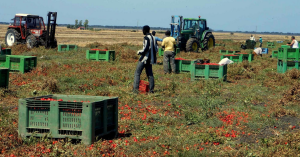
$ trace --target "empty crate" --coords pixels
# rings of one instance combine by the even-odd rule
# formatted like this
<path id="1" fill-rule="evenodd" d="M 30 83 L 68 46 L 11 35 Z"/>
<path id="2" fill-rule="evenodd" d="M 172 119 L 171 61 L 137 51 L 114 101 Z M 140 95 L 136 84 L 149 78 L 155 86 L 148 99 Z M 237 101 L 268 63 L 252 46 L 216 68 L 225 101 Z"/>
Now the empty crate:
<path id="1" fill-rule="evenodd" d="M 242 55 L 222 55 L 221 58 L 221 60 L 225 58 L 227 58 L 231 60 L 235 63 L 239 63 L 243 62 L 243 58 L 244 59 Z"/>
<path id="2" fill-rule="evenodd" d="M 294 48 L 279 48 L 278 51 L 278 58 L 279 60 L 283 60 L 284 62 L 289 61 L 299 61 L 299 57 L 300 57 L 299 53 L 299 49 L 297 48 L 298 49 Z"/>
<path id="3" fill-rule="evenodd" d="M 115 51 L 104 50 L 96 49 L 90 49 L 92 50 L 87 50 L 86 53 L 86 58 L 90 60 L 94 60 L 101 61 L 101 60 L 106 61 L 114 61 L 115 59 Z"/>
<path id="4" fill-rule="evenodd" d="M 62 45 L 58 45 L 58 52 L 69 51 L 77 51 L 78 50 L 78 46 L 76 45 L 72 45 L 60 44 Z"/>
<path id="5" fill-rule="evenodd" d="M 191 80 L 193 81 L 197 79 L 203 78 L 208 79 L 212 78 L 223 79 L 225 82 L 227 79 L 227 65 L 220 65 L 216 63 L 207 63 L 203 64 L 195 63 L 192 65 L 191 74 Z"/>
<path id="6" fill-rule="evenodd" d="M 33 56 L 29 56 L 11 55 L 6 55 L 6 60 L 5 67 L 9 69 L 11 70 L 9 71 L 18 71 L 22 73 L 28 72 L 34 68 L 37 64 L 37 57 Z"/>
<path id="7" fill-rule="evenodd" d="M 280 60 L 278 60 L 277 65 L 277 72 L 280 73 L 284 73 L 289 70 L 295 69 L 299 70 L 299 62 L 297 61 L 285 61 L 287 62 Z"/>
<path id="8" fill-rule="evenodd" d="M 236 53 L 233 55 L 237 55 L 242 56 L 243 60 L 247 60 L 249 62 L 253 61 L 253 54 L 243 53 Z"/>

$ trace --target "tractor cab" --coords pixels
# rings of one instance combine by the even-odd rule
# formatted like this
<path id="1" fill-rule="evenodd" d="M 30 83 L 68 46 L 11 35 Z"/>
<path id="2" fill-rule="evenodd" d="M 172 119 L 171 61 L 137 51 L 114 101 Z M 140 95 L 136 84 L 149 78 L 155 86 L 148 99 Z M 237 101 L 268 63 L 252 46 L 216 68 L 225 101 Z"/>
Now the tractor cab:
<path id="1" fill-rule="evenodd" d="M 185 18 L 183 24 L 183 29 L 181 33 L 184 34 L 189 34 L 187 35 L 191 34 L 194 38 L 201 39 L 201 37 L 204 31 L 209 29 L 208 27 L 207 29 L 206 21 L 207 20 L 203 19 L 198 18 L 200 19 L 189 18 Z"/>
<path id="2" fill-rule="evenodd" d="M 43 31 L 44 29 L 45 31 L 45 25 L 42 17 L 37 16 L 39 15 L 21 14 L 16 14 L 14 19 L 12 20 L 14 21 L 13 25 L 8 28 L 16 29 L 20 34 L 21 39 L 25 40 L 27 35 L 29 34 L 33 34 L 33 35 L 38 37 L 38 36 L 42 35 Z"/>
<path id="3" fill-rule="evenodd" d="M 55 38 L 55 34 L 56 24 L 57 13 L 55 12 L 49 12 L 47 15 L 48 18 L 47 29 L 46 29 L 43 18 L 37 15 L 25 14 L 16 14 L 14 18 L 11 20 L 13 20 L 13 24 L 9 26 L 5 37 L 5 42 L 7 46 L 12 46 L 15 44 L 20 44 L 18 43 L 27 44 L 28 49 L 29 48 L 37 47 L 41 45 L 46 47 L 47 48 L 53 48 L 57 47 L 57 42 Z"/>
<path id="4" fill-rule="evenodd" d="M 184 18 L 181 16 L 172 16 L 171 23 L 171 36 L 175 38 L 177 42 L 177 46 L 182 50 L 195 52 L 199 52 L 198 51 L 200 47 L 202 51 L 208 50 L 210 48 L 214 47 L 215 43 L 215 41 L 214 37 L 212 33 L 207 26 L 207 22 L 206 19 L 197 18 Z M 174 19 L 178 17 L 178 20 Z"/>

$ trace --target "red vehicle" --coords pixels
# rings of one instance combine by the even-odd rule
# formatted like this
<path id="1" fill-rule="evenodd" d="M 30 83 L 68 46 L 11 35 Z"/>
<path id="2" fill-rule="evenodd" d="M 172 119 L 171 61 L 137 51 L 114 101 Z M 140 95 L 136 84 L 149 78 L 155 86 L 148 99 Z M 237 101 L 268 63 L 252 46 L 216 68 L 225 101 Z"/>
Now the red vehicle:
<path id="1" fill-rule="evenodd" d="M 43 18 L 38 16 L 39 15 L 21 14 L 16 14 L 14 19 L 13 20 L 13 25 L 9 26 L 5 37 L 5 42 L 7 46 L 12 46 L 15 44 L 27 44 L 27 47 L 30 48 L 41 46 L 45 46 L 47 48 L 56 48 L 57 46 L 57 42 L 55 38 L 56 20 L 57 16 L 57 12 L 49 12 L 47 16 L 48 16 L 48 18 L 47 29 L 46 29 Z"/>

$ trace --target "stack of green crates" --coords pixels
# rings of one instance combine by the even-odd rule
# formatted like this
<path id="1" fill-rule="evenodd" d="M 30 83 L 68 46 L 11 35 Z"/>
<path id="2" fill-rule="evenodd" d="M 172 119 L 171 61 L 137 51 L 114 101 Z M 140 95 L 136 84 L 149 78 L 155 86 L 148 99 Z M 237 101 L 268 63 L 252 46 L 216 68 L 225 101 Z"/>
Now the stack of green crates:
<path id="1" fill-rule="evenodd" d="M 0 53 L 0 55 L 11 55 L 11 49 L 9 48 L 3 48 Z"/>
<path id="2" fill-rule="evenodd" d="M 83 144 L 89 145 L 95 142 L 96 138 L 99 137 L 109 135 L 116 136 L 118 132 L 118 98 L 116 97 L 90 96 L 78 95 L 49 95 L 45 96 L 21 99 L 19 101 L 19 123 L 18 130 L 20 136 L 24 138 L 32 136 L 38 137 L 42 137 L 49 134 L 53 138 L 65 138 L 81 140 Z"/>
<path id="3" fill-rule="evenodd" d="M 227 54 L 225 55 L 230 54 L 240 53 L 240 51 L 236 51 L 224 50 L 220 50 L 219 53 L 222 54 Z"/>
<path id="4" fill-rule="evenodd" d="M 191 80 L 193 81 L 197 79 L 203 78 L 208 79 L 212 78 L 223 79 L 225 82 L 227 79 L 227 65 L 220 65 L 216 63 L 208 63 L 204 64 L 194 63 L 193 65 L 192 63 L 191 76 Z"/>
<path id="5" fill-rule="evenodd" d="M 280 47 L 278 50 L 273 50 L 272 53 L 272 58 L 278 58 L 278 55 Z M 281 48 L 291 48 L 289 45 L 281 45 Z M 281 50 L 282 52 L 283 55 L 283 49 Z"/>
<path id="6" fill-rule="evenodd" d="M 158 51 L 159 55 L 159 56 L 163 56 L 164 54 L 164 50 L 161 48 L 160 47 Z M 176 48 L 176 53 L 175 51 L 176 54 L 180 53 L 180 48 Z"/>
<path id="7" fill-rule="evenodd" d="M 277 72 L 280 73 L 285 73 L 287 70 L 296 69 L 300 70 L 299 67 L 299 61 L 300 56 L 299 52 L 299 48 L 279 48 L 278 51 L 278 55 Z"/>
<path id="8" fill-rule="evenodd" d="M 104 50 L 96 49 L 92 49 L 90 50 L 86 50 L 86 58 L 90 60 L 105 61 L 114 61 L 115 59 L 115 51 Z"/>
<path id="9" fill-rule="evenodd" d="M 221 60 L 225 58 L 227 58 L 234 62 L 235 63 L 242 63 L 244 59 L 242 55 L 222 55 L 221 58 Z"/>
<path id="10" fill-rule="evenodd" d="M 7 68 L 11 70 L 9 71 L 18 71 L 22 73 L 28 72 L 34 68 L 37 64 L 37 57 L 35 56 L 30 56 L 12 55 L 6 55 L 6 59 L 5 66 Z M 1 65 L 1 60 L 0 63 Z"/>
<path id="11" fill-rule="evenodd" d="M 73 45 L 61 44 L 62 45 L 58 45 L 58 52 L 69 51 L 77 51 L 78 50 L 78 46 L 77 45 Z"/>
<path id="12" fill-rule="evenodd" d="M 9 83 L 9 69 L 5 68 L 0 68 L 0 88 L 7 88 Z"/>
<path id="13" fill-rule="evenodd" d="M 267 42 L 267 48 L 275 48 L 275 43 L 273 42 Z"/>

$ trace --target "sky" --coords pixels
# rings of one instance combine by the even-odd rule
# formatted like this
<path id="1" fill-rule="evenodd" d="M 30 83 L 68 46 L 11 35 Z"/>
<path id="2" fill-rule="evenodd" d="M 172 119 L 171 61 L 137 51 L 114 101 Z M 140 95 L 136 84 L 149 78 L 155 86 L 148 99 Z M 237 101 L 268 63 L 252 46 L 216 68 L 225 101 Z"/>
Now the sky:
<path id="1" fill-rule="evenodd" d="M 11 0 L 0 4 L 0 22 L 10 22 L 16 13 L 38 14 L 46 19 L 47 11 L 58 12 L 57 24 L 75 24 L 75 19 L 82 20 L 88 19 L 90 25 L 140 26 L 147 25 L 155 27 L 162 27 L 166 28 L 170 27 L 171 15 L 181 15 L 185 18 L 196 18 L 199 16 L 206 19 L 209 27 L 215 30 L 238 31 L 256 31 L 256 26 L 258 32 L 289 32 L 300 33 L 299 27 L 300 21 L 300 0 L 290 0 L 286 1 L 282 0 L 51 0 L 47 1 L 43 0 Z"/>

